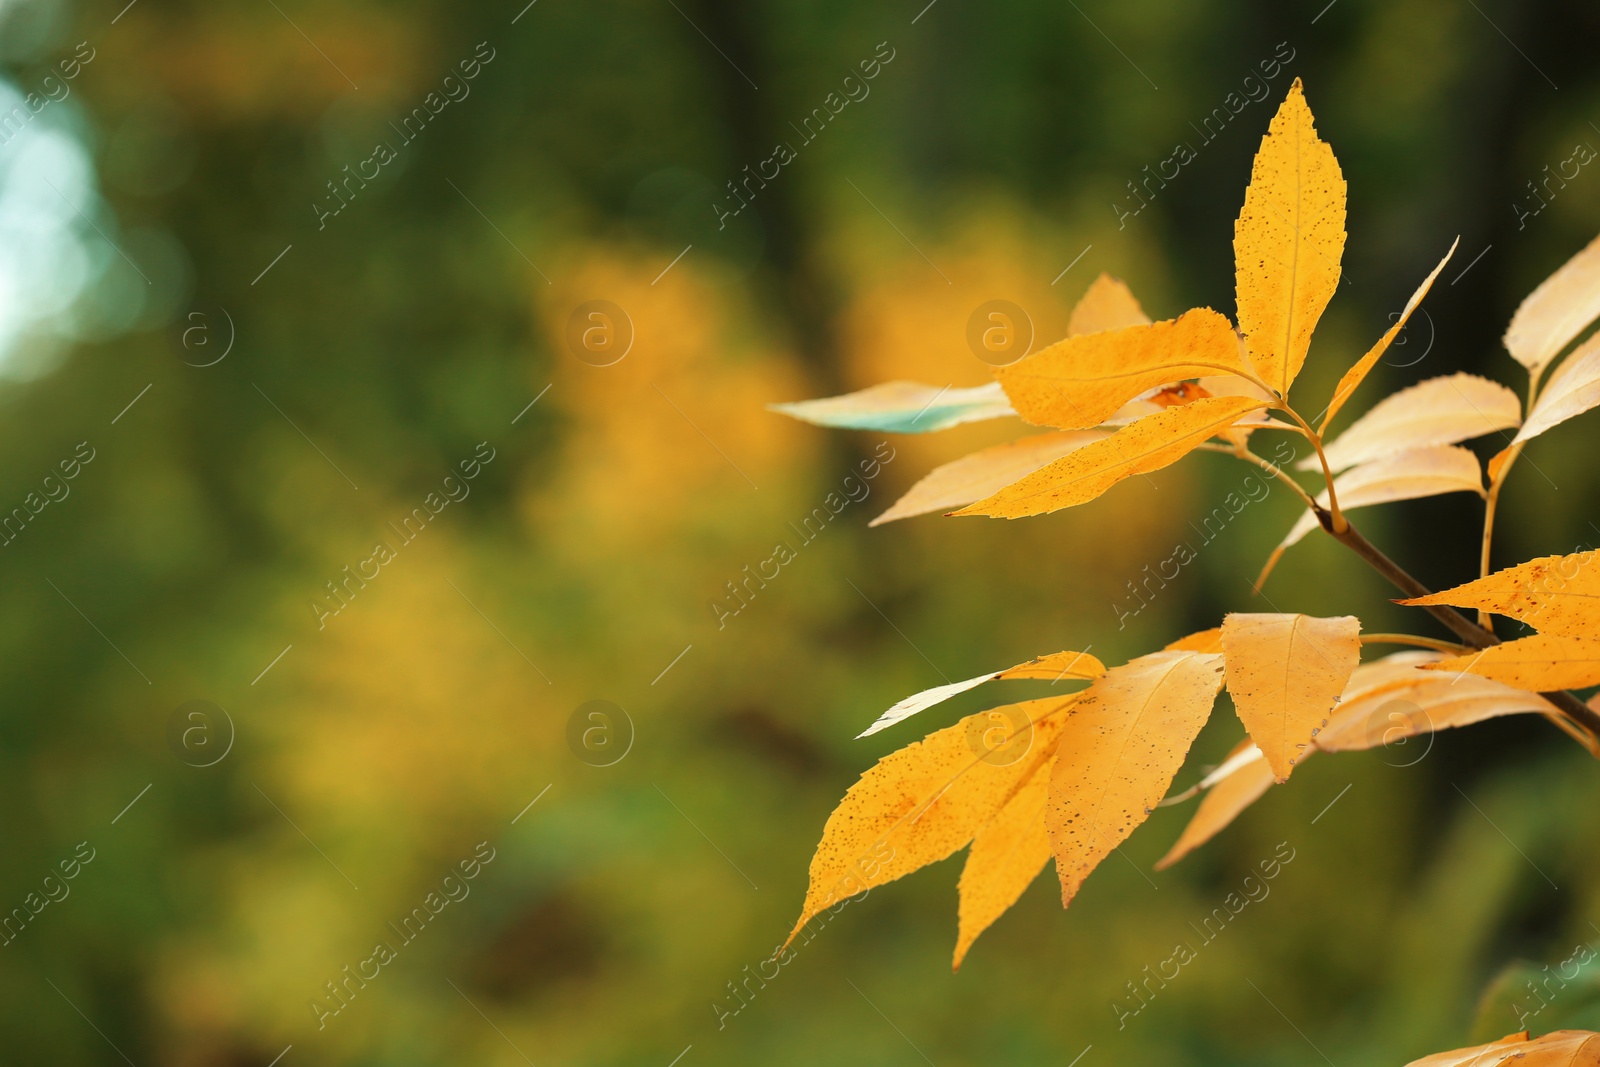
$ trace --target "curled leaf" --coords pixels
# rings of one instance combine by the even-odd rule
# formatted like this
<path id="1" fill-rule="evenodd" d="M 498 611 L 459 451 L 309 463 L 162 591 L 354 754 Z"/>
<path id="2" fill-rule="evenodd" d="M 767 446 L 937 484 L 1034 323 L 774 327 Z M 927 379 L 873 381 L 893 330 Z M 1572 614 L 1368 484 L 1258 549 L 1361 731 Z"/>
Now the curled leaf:
<path id="1" fill-rule="evenodd" d="M 1542 692 L 1579 688 L 1600 684 L 1600 639 L 1540 633 L 1427 665 L 1429 669 L 1466 672 L 1481 675 L 1520 689 Z"/>
<path id="2" fill-rule="evenodd" d="M 945 429 L 959 424 L 1016 415 L 997 382 L 969 388 L 943 387 L 904 381 L 892 381 L 840 396 L 769 405 L 769 409 L 819 426 L 901 433 L 926 433 Z"/>
<path id="3" fill-rule="evenodd" d="M 896 724 L 924 710 L 989 681 L 1004 679 L 1041 679 L 1055 682 L 1067 680 L 1092 680 L 1105 672 L 1105 667 L 1098 659 L 1084 652 L 1064 651 L 1045 656 L 996 672 L 987 673 L 964 680 L 930 688 L 902 699 L 877 718 L 858 738 L 869 736 Z"/>
<path id="4" fill-rule="evenodd" d="M 1263 795 L 1275 782 L 1274 773 L 1254 743 L 1246 739 L 1231 752 L 1228 758 L 1202 785 L 1207 789 L 1195 813 L 1175 844 L 1154 866 L 1158 870 L 1166 869 L 1209 840 L 1233 821 L 1239 814 Z"/>

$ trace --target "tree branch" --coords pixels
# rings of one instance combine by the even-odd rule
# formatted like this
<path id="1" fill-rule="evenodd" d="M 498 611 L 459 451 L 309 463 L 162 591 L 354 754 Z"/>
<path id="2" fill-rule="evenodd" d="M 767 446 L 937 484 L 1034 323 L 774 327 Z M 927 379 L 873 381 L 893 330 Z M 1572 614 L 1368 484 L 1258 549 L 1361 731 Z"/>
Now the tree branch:
<path id="1" fill-rule="evenodd" d="M 1319 523 L 1334 538 L 1351 549 L 1409 598 L 1428 596 L 1431 591 L 1373 545 L 1346 519 L 1343 531 L 1334 531 L 1334 515 L 1319 506 L 1314 509 Z M 1593 755 L 1600 757 L 1600 716 L 1583 701 L 1568 691 L 1554 691 L 1540 694 L 1586 731 L 1587 738 L 1580 738 Z M 1473 648 L 1483 649 L 1501 643 L 1496 636 L 1455 609 L 1445 605 L 1427 605 L 1423 608 Z"/>

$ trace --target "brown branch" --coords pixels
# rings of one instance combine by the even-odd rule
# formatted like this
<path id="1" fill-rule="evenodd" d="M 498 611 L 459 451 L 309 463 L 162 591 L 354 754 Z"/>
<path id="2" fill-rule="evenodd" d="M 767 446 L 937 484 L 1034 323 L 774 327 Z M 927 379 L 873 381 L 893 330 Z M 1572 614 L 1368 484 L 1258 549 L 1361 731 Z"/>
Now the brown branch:
<path id="1" fill-rule="evenodd" d="M 1343 530 L 1335 532 L 1333 515 L 1318 505 L 1315 512 L 1323 529 L 1341 543 L 1352 549 L 1375 570 L 1410 598 L 1428 596 L 1431 591 L 1368 541 L 1346 520 Z M 1593 754 L 1600 756 L 1600 716 L 1578 697 L 1568 691 L 1554 691 L 1541 694 L 1588 734 L 1581 739 Z M 1425 609 L 1472 648 L 1483 649 L 1501 643 L 1496 636 L 1455 609 L 1445 605 L 1423 605 Z"/>

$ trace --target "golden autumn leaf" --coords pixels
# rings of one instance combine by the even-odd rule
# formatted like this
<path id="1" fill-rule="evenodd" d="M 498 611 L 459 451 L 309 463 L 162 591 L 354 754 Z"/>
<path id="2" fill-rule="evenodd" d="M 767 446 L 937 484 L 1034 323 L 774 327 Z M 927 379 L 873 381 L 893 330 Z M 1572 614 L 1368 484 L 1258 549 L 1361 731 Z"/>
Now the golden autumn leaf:
<path id="1" fill-rule="evenodd" d="M 1251 180 L 1235 229 L 1236 282 L 1239 325 L 1246 338 L 1250 361 L 1263 381 L 1283 397 L 1303 365 L 1316 323 L 1337 288 L 1345 239 L 1346 184 L 1330 146 L 1319 138 L 1298 78 L 1271 122 L 1254 161 Z"/>
<path id="2" fill-rule="evenodd" d="M 1272 770 L 1254 743 L 1247 739 L 1233 749 L 1223 764 L 1201 783 L 1206 790 L 1194 815 L 1170 850 L 1155 865 L 1156 870 L 1165 870 L 1213 837 L 1266 792 L 1276 782 Z"/>
<path id="3" fill-rule="evenodd" d="M 868 524 L 873 527 L 897 520 L 935 512 L 943 512 L 980 500 L 1055 460 L 1088 444 L 1108 437 L 1108 432 L 1100 430 L 1078 430 L 1035 434 L 974 452 L 934 469 L 916 483 L 890 507 Z"/>
<path id="4" fill-rule="evenodd" d="M 1562 556 L 1548 556 L 1508 568 L 1460 586 L 1418 598 L 1397 601 L 1408 606 L 1446 605 L 1478 609 L 1514 618 L 1544 633 L 1580 637 L 1600 636 L 1600 552 L 1593 551 Z"/>
<path id="5" fill-rule="evenodd" d="M 1395 393 L 1378 403 L 1324 449 L 1331 469 L 1338 471 L 1405 450 L 1455 443 L 1519 425 L 1522 413 L 1520 398 L 1505 386 L 1471 374 L 1458 373 L 1429 379 Z M 1296 465 L 1301 469 L 1319 468 L 1317 457 L 1312 456 Z"/>
<path id="6" fill-rule="evenodd" d="M 1526 421 L 1513 442 L 1524 442 L 1563 422 L 1600 405 L 1600 333 L 1588 338 L 1563 361 L 1540 392 Z"/>
<path id="7" fill-rule="evenodd" d="M 1507 350 L 1537 380 L 1545 369 L 1563 349 L 1600 315 L 1600 238 L 1596 238 L 1536 288 L 1517 309 L 1504 337 Z"/>
<path id="8" fill-rule="evenodd" d="M 869 736 L 896 724 L 924 710 L 989 681 L 1005 679 L 1038 679 L 1056 682 L 1071 680 L 1092 680 L 1105 672 L 1105 667 L 1097 658 L 1084 652 L 1062 651 L 1034 659 L 997 672 L 990 672 L 964 680 L 929 688 L 902 699 L 879 716 L 858 738 Z"/>
<path id="9" fill-rule="evenodd" d="M 1073 336 L 1100 332 L 1149 323 L 1149 319 L 1125 282 L 1102 272 L 1074 307 L 1069 320 L 1068 335 Z"/>
<path id="10" fill-rule="evenodd" d="M 1051 775 L 1046 825 L 1061 882 L 1063 903 L 1068 905 L 1092 870 L 1139 825 L 1143 823 L 1162 798 L 1209 714 L 1222 683 L 1222 656 L 1179 650 L 1147 654 L 1106 672 L 1081 694 L 1062 732 Z"/>
<path id="11" fill-rule="evenodd" d="M 896 879 L 949 856 L 970 842 L 981 828 L 997 816 L 1019 787 L 1045 763 L 1076 696 L 1023 702 L 970 716 L 884 757 L 854 784 L 828 819 L 811 865 L 808 892 L 790 941 L 814 915 L 846 898 Z M 1000 727 L 1006 735 L 995 738 L 997 711 L 1011 712 L 1021 725 Z"/>
<path id="12" fill-rule="evenodd" d="M 1558 1030 L 1530 1040 L 1527 1030 L 1485 1044 L 1430 1055 L 1410 1062 L 1406 1067 L 1600 1067 L 1600 1034 L 1578 1030 Z"/>
<path id="13" fill-rule="evenodd" d="M 958 936 L 951 969 L 958 970 L 975 939 L 1018 900 L 1052 857 L 1044 819 L 1050 780 L 1047 764 L 1041 763 L 1007 802 L 998 815 L 975 835 L 959 881 Z"/>
<path id="14" fill-rule="evenodd" d="M 1041 514 L 1089 502 L 1127 477 L 1160 469 L 1177 461 L 1211 437 L 1229 429 L 1244 413 L 1264 407 L 1264 401 L 1248 396 L 1219 396 L 1161 410 L 1125 427 L 1103 440 L 1094 442 L 1055 461 L 982 500 L 953 513 L 959 515 L 985 515 L 1010 518 Z"/>
<path id="15" fill-rule="evenodd" d="M 1476 675 L 1422 670 L 1443 656 L 1433 651 L 1406 651 L 1358 666 L 1325 727 L 1302 756 L 1302 760 L 1315 752 L 1352 752 L 1405 743 L 1410 738 L 1506 715 L 1527 713 L 1556 714 L 1556 707 L 1540 696 Z M 1199 784 L 1206 794 L 1179 839 L 1157 865 L 1157 869 L 1168 867 L 1214 836 L 1274 784 L 1273 773 L 1257 747 L 1247 738 Z"/>
<path id="16" fill-rule="evenodd" d="M 1225 617 L 1221 632 L 1228 688 L 1240 718 L 1279 781 L 1285 780 L 1318 731 L 1324 726 L 1360 661 L 1360 620 L 1353 616 L 1320 618 L 1298 614 L 1230 613 Z"/>
<path id="17" fill-rule="evenodd" d="M 1365 355 L 1342 376 L 1335 389 L 1318 429 L 1319 433 L 1324 432 L 1348 399 L 1364 380 L 1392 343 L 1423 299 L 1459 244 L 1458 236 L 1443 258 L 1427 276 L 1408 301 L 1394 326 L 1387 330 Z"/>
<path id="18" fill-rule="evenodd" d="M 1600 639 L 1540 633 L 1427 665 L 1431 669 L 1467 672 L 1484 676 L 1521 689 L 1542 692 L 1579 688 L 1600 684 Z"/>
<path id="19" fill-rule="evenodd" d="M 1195 633 L 1170 643 L 1163 648 L 1169 651 L 1192 651 L 1210 653 L 1219 653 L 1223 651 L 1221 643 L 1221 628 L 1217 627 Z"/>
<path id="20" fill-rule="evenodd" d="M 1232 326 L 1224 316 L 1206 307 L 1189 311 L 1177 319 L 1070 337 L 994 372 L 1016 412 L 1027 422 L 1064 429 L 1093 428 L 1115 414 L 1124 404 L 1152 388 L 1208 374 L 1223 373 L 1248 374 Z"/>

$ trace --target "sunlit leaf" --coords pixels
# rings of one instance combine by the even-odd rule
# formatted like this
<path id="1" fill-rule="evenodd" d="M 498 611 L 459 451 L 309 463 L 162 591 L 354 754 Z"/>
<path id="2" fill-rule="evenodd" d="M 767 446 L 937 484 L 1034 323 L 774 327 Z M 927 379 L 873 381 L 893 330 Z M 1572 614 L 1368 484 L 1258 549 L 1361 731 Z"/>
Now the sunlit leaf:
<path id="1" fill-rule="evenodd" d="M 1034 434 L 972 453 L 936 468 L 923 477 L 889 508 L 870 522 L 870 527 L 931 512 L 942 512 L 975 502 L 1070 452 L 1108 436 L 1105 430 L 1080 430 Z"/>
<path id="2" fill-rule="evenodd" d="M 1482 1045 L 1434 1054 L 1410 1062 L 1406 1067 L 1597 1067 L 1600 1063 L 1600 1034 L 1576 1030 L 1558 1030 L 1531 1040 L 1526 1030 Z"/>
<path id="3" fill-rule="evenodd" d="M 969 388 L 944 387 L 894 380 L 841 396 L 769 405 L 769 409 L 820 426 L 902 433 L 923 433 L 941 430 L 964 423 L 1016 415 L 997 382 Z"/>
<path id="4" fill-rule="evenodd" d="M 1469 654 L 1454 657 L 1429 665 L 1430 669 L 1468 672 L 1488 677 L 1518 688 L 1538 692 L 1580 688 L 1600 684 L 1600 639 L 1540 633 L 1497 645 Z"/>
<path id="5" fill-rule="evenodd" d="M 957 682 L 929 688 L 902 699 L 879 716 L 858 738 L 863 738 L 888 728 L 920 712 L 989 681 L 1004 679 L 1041 679 L 1053 682 L 1076 680 L 1091 680 L 1105 673 L 1105 666 L 1093 656 L 1083 652 L 1063 651 L 1034 659 L 1000 671 L 987 673 Z"/>
<path id="6" fill-rule="evenodd" d="M 1287 779 L 1296 763 L 1328 718 L 1360 661 L 1360 620 L 1353 616 L 1321 618 L 1299 614 L 1264 613 L 1230 613 L 1220 628 L 1226 666 L 1227 686 L 1242 722 L 1279 781 Z"/>
<path id="7" fill-rule="evenodd" d="M 1514 392 L 1502 385 L 1474 375 L 1459 373 L 1427 380 L 1393 394 L 1377 404 L 1324 449 L 1330 466 L 1337 471 L 1415 448 L 1452 444 L 1518 425 L 1521 420 L 1521 402 Z M 1313 455 L 1296 465 L 1301 469 L 1319 468 L 1318 459 Z"/>
<path id="8" fill-rule="evenodd" d="M 1304 363 L 1314 327 L 1338 285 L 1345 238 L 1346 183 L 1331 148 L 1318 136 L 1298 78 L 1274 117 L 1254 160 L 1251 180 L 1235 229 L 1236 289 L 1240 329 L 1246 337 L 1250 360 L 1265 384 L 1284 396 Z"/>
<path id="9" fill-rule="evenodd" d="M 1408 301 L 1394 326 L 1387 330 L 1365 355 L 1344 374 L 1335 389 L 1319 428 L 1319 432 L 1325 431 L 1347 400 L 1360 385 L 1389 347 L 1423 299 L 1459 244 L 1459 236 L 1435 268 L 1427 276 Z"/>
<path id="10" fill-rule="evenodd" d="M 1563 422 L 1600 405 L 1600 334 L 1596 334 L 1573 351 L 1560 365 L 1540 392 L 1527 420 L 1515 438 L 1514 443 L 1528 440 Z"/>
<path id="11" fill-rule="evenodd" d="M 1066 429 L 1092 428 L 1116 414 L 1124 404 L 1155 387 L 1208 374 L 1249 372 L 1240 357 L 1237 338 L 1228 319 L 1207 307 L 1190 311 L 1176 319 L 1068 338 L 994 372 L 1018 414 L 1027 422 Z"/>
<path id="12" fill-rule="evenodd" d="M 1508 568 L 1460 586 L 1398 603 L 1414 606 L 1441 605 L 1478 609 L 1514 618 L 1544 633 L 1581 637 L 1600 636 L 1600 554 L 1594 551 L 1561 556 L 1548 556 Z"/>
<path id="13" fill-rule="evenodd" d="M 993 819 L 1027 778 L 1044 766 L 1075 696 L 1024 702 L 1010 706 L 1020 725 L 997 740 L 992 711 L 970 716 L 884 757 L 852 787 L 828 819 L 811 867 L 808 893 L 790 940 L 820 911 L 858 893 L 894 880 L 948 856 L 969 843 L 983 826 Z"/>
<path id="14" fill-rule="evenodd" d="M 1050 780 L 1047 764 L 1040 764 L 999 812 L 974 838 L 959 881 L 958 936 L 952 967 L 958 969 L 975 939 L 1018 900 L 1052 857 L 1044 819 Z"/>
<path id="15" fill-rule="evenodd" d="M 1061 881 L 1063 904 L 1069 903 L 1091 871 L 1147 817 L 1162 798 L 1211 710 L 1222 683 L 1222 656 L 1184 651 L 1161 651 L 1109 670 L 1081 695 L 1063 731 L 1052 771 L 1045 822 Z"/>
<path id="16" fill-rule="evenodd" d="M 1045 513 L 1091 501 L 1123 479 L 1163 468 L 1183 457 L 1211 437 L 1229 428 L 1245 413 L 1263 406 L 1255 397 L 1211 397 L 1151 414 L 1105 438 L 1072 452 L 982 500 L 954 513 L 961 515 L 985 515 L 1012 518 Z"/>
<path id="17" fill-rule="evenodd" d="M 1510 354 L 1536 378 L 1563 349 L 1600 315 L 1600 238 L 1596 238 L 1536 288 L 1517 309 L 1503 339 Z"/>

